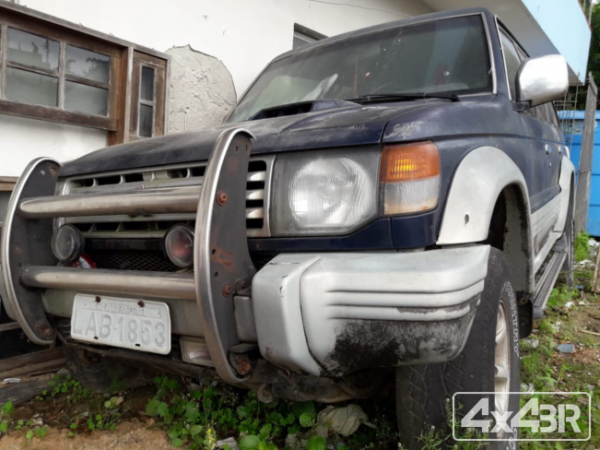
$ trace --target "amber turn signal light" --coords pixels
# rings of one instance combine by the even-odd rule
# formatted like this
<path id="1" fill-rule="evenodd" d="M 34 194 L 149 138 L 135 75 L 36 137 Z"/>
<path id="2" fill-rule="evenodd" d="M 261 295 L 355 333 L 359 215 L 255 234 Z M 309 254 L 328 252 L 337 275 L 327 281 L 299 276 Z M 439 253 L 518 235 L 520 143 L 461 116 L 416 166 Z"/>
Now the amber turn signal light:
<path id="1" fill-rule="evenodd" d="M 421 142 L 409 144 L 385 146 L 382 154 L 380 181 L 383 185 L 383 214 L 390 215 L 416 213 L 431 210 L 437 206 L 439 197 L 441 165 L 438 148 L 431 142 Z"/>
<path id="2" fill-rule="evenodd" d="M 440 162 L 438 149 L 432 142 L 422 142 L 406 145 L 392 145 L 384 147 L 382 162 L 382 172 L 381 181 L 388 183 L 418 180 L 434 177 L 440 175 Z"/>

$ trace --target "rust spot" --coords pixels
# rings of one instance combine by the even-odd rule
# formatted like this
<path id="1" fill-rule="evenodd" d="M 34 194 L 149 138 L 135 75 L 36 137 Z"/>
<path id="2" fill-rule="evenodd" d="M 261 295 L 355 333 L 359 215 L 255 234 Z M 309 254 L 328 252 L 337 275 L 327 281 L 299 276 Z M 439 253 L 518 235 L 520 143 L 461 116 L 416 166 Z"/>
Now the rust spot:
<path id="1" fill-rule="evenodd" d="M 215 260 L 224 267 L 228 269 L 230 269 L 234 267 L 235 261 L 235 254 L 232 252 L 230 252 L 219 249 L 216 256 Z"/>
<path id="2" fill-rule="evenodd" d="M 144 301 L 140 300 L 138 303 L 138 306 L 143 307 L 141 308 L 145 307 L 145 305 Z"/>
<path id="3" fill-rule="evenodd" d="M 235 147 L 235 151 L 236 153 L 239 152 L 239 147 L 237 144 Z"/>
<path id="4" fill-rule="evenodd" d="M 222 288 L 222 294 L 224 297 L 228 297 L 232 294 L 233 290 L 231 285 L 229 284 L 224 284 Z"/>
<path id="5" fill-rule="evenodd" d="M 252 367 L 250 359 L 245 355 L 241 354 L 239 354 L 234 356 L 234 359 L 236 367 L 237 372 L 241 375 L 245 375 L 249 373 L 251 371 Z"/>
<path id="6" fill-rule="evenodd" d="M 36 327 L 39 332 L 48 337 L 52 336 L 54 333 L 50 326 L 49 325 L 46 321 L 41 320 L 37 323 Z"/>
<path id="7" fill-rule="evenodd" d="M 220 190 L 217 194 L 217 203 L 222 206 L 223 205 L 227 202 L 227 195 L 225 192 L 221 191 Z"/>
<path id="8" fill-rule="evenodd" d="M 100 296 L 96 296 L 95 299 L 96 303 L 100 303 L 101 302 L 101 298 Z"/>
<path id="9" fill-rule="evenodd" d="M 23 252 L 23 250 L 21 246 L 17 245 L 14 249 L 14 253 L 17 255 L 21 255 Z"/>
<path id="10" fill-rule="evenodd" d="M 50 166 L 49 170 L 52 176 L 56 176 L 58 171 L 56 167 L 52 166 Z"/>

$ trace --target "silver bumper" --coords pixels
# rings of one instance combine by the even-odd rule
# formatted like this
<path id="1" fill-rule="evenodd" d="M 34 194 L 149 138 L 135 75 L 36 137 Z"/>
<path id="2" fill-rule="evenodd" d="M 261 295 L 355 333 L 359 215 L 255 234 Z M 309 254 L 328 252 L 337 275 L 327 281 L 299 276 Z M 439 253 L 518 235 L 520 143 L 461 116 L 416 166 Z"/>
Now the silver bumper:
<path id="1" fill-rule="evenodd" d="M 252 290 L 259 346 L 263 356 L 278 365 L 291 370 L 317 375 L 323 374 L 340 375 L 368 367 L 448 361 L 458 355 L 466 342 L 484 284 L 490 246 L 469 247 L 408 253 L 287 254 L 276 257 L 254 277 Z"/>

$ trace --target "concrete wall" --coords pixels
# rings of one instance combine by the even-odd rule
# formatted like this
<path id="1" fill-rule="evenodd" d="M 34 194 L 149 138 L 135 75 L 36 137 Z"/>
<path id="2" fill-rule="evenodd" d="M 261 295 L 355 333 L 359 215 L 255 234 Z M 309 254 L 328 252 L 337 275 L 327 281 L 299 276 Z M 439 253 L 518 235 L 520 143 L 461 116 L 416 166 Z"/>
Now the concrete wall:
<path id="1" fill-rule="evenodd" d="M 376 24 L 430 12 L 421 0 L 170 0 L 104 0 L 100 2 L 92 0 L 22 0 L 20 4 L 161 51 L 188 45 L 197 50 L 220 59 L 231 73 L 239 97 L 258 73 L 273 57 L 292 48 L 293 26 L 297 23 L 329 36 Z"/>
<path id="2" fill-rule="evenodd" d="M 74 159 L 92 151 L 106 146 L 107 133 L 103 131 L 89 128 L 79 127 L 10 116 L 0 115 L 0 176 L 19 176 L 30 161 L 36 157 L 45 156 L 52 157 L 62 162 Z"/>

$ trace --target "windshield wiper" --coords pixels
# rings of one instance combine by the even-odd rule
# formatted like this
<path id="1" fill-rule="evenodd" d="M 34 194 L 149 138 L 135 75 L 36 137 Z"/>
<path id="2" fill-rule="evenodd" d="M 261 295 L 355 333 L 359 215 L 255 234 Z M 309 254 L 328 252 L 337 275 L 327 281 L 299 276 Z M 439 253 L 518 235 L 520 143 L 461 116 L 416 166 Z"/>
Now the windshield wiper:
<path id="1" fill-rule="evenodd" d="M 346 100 L 362 104 L 391 102 L 396 101 L 406 101 L 422 99 L 429 99 L 433 98 L 438 99 L 446 99 L 455 102 L 461 101 L 457 94 L 447 94 L 425 93 L 383 93 L 379 94 L 374 94 L 362 95 L 357 98 Z"/>

